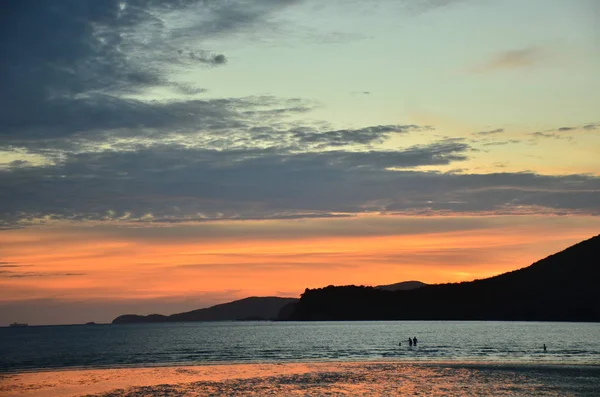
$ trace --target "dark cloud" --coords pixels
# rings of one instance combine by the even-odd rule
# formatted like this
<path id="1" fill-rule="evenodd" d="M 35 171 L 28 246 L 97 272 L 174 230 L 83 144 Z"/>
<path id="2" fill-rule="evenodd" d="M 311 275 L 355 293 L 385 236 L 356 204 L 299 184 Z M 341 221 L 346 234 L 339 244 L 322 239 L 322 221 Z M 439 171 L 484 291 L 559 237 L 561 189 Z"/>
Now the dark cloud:
<path id="1" fill-rule="evenodd" d="M 0 44 L 4 55 L 0 64 L 0 84 L 3 88 L 0 98 L 0 120 L 3 135 L 25 134 L 29 128 L 42 127 L 55 111 L 61 116 L 66 116 L 63 108 L 75 107 L 76 113 L 93 116 L 93 103 L 108 102 L 117 108 L 123 102 L 117 98 L 96 97 L 96 92 L 104 90 L 121 90 L 132 87 L 141 88 L 165 83 L 164 78 L 153 66 L 134 65 L 120 48 L 123 43 L 122 35 L 129 33 L 131 29 L 145 21 L 155 19 L 148 11 L 135 6 L 128 7 L 122 10 L 118 1 L 95 2 L 91 1 L 66 1 L 57 3 L 25 1 L 10 1 L 4 4 L 1 23 L 4 31 Z M 91 122 L 103 115 L 96 113 Z"/>
<path id="2" fill-rule="evenodd" d="M 195 87 L 194 85 L 188 84 L 176 83 L 178 84 L 173 84 L 171 85 L 171 89 L 178 93 L 186 95 L 193 95 L 200 94 L 208 92 L 208 90 L 203 88 Z"/>
<path id="3" fill-rule="evenodd" d="M 268 122 L 274 118 L 281 122 L 289 115 L 307 112 L 314 106 L 308 102 L 297 99 L 287 99 L 264 96 L 256 97 L 174 101 L 159 103 L 148 103 L 132 99 L 120 99 L 107 95 L 97 95 L 93 100 L 85 101 L 78 100 L 62 103 L 54 109 L 46 108 L 43 114 L 36 114 L 33 109 L 27 123 L 27 128 L 0 133 L 0 147 L 3 143 L 8 147 L 18 147 L 30 152 L 48 154 L 48 149 L 63 150 L 80 150 L 87 145 L 100 143 L 111 144 L 116 139 L 135 138 L 135 145 L 147 145 L 192 134 L 197 138 L 196 143 L 218 145 L 218 140 L 228 140 L 225 144 L 230 147 L 235 139 L 244 139 L 242 132 L 256 125 Z M 196 135 L 201 132 L 202 138 Z"/>
<path id="4" fill-rule="evenodd" d="M 19 145 L 19 140 L 37 140 L 89 134 L 95 131 L 135 128 L 137 134 L 145 134 L 144 128 L 160 128 L 172 131 L 193 125 L 203 126 L 206 116 L 223 119 L 229 109 L 221 103 L 202 104 L 193 102 L 163 103 L 123 98 L 122 93 L 140 93 L 150 87 L 165 86 L 187 94 L 201 93 L 203 88 L 191 87 L 170 80 L 172 71 L 198 62 L 213 66 L 224 65 L 227 61 L 225 55 L 195 47 L 204 39 L 257 26 L 274 11 L 296 3 L 292 1 L 258 0 L 252 2 L 184 0 L 170 2 L 133 0 L 123 1 L 68 0 L 57 2 L 40 2 L 25 0 L 4 1 L 0 21 L 0 50 L 3 55 L 0 61 L 0 145 L 7 147 Z M 185 23 L 176 24 L 168 20 L 167 15 Z"/>
<path id="5" fill-rule="evenodd" d="M 298 128 L 291 131 L 294 137 L 298 139 L 301 144 L 324 144 L 328 146 L 342 146 L 356 144 L 360 144 L 364 145 L 374 143 L 380 143 L 387 139 L 393 133 L 407 133 L 413 131 L 423 131 L 433 129 L 430 127 L 423 127 L 415 125 L 381 125 L 357 129 L 332 130 L 320 132 L 310 128 Z"/>
<path id="6" fill-rule="evenodd" d="M 587 130 L 591 130 L 600 129 L 600 123 L 592 123 L 594 124 L 589 124 L 584 126 L 583 128 Z"/>
<path id="7" fill-rule="evenodd" d="M 191 219 L 245 219 L 323 217 L 375 211 L 510 211 L 517 203 L 569 210 L 576 201 L 582 211 L 597 211 L 597 179 L 568 176 L 554 179 L 533 174 L 460 175 L 418 171 L 419 167 L 447 165 L 465 160 L 472 148 L 460 140 L 447 140 L 390 151 L 374 150 L 372 145 L 383 142 L 392 135 L 433 129 L 414 125 L 381 125 L 341 129 L 316 122 L 298 121 L 296 117 L 312 110 L 318 105 L 298 98 L 258 97 L 203 99 L 193 96 L 205 92 L 204 88 L 172 80 L 171 72 L 198 65 L 223 66 L 228 59 L 217 50 L 203 48 L 203 39 L 235 33 L 241 35 L 253 29 L 272 29 L 272 13 L 298 2 L 277 0 L 231 1 L 194 0 L 164 1 L 72 0 L 41 2 L 23 0 L 5 2 L 0 17 L 0 126 L 0 149 L 44 156 L 45 164 L 22 158 L 3 165 L 0 175 L 0 227 L 19 227 L 19 222 L 41 218 L 179 222 Z M 142 100 L 142 93 L 161 86 L 186 96 L 170 101 Z M 476 133 L 489 136 L 503 131 L 499 129 Z M 573 183 L 584 186 L 574 192 Z M 433 1 L 431 7 L 448 3 Z M 507 192 L 495 195 L 500 186 Z M 523 186 L 534 190 L 524 193 Z M 550 185 L 553 196 L 545 191 Z"/>
<path id="8" fill-rule="evenodd" d="M 13 169 L 0 173 L 0 185 L 6 188 L 0 191 L 0 218 L 8 225 L 30 219 L 47 217 L 51 219 L 175 222 L 190 220 L 234 219 L 296 218 L 383 211 L 397 211 L 431 213 L 442 211 L 465 213 L 484 211 L 519 212 L 524 206 L 554 210 L 575 210 L 591 213 L 600 212 L 600 178 L 589 176 L 544 176 L 531 173 L 512 173 L 477 175 L 449 174 L 406 170 L 422 166 L 445 165 L 466 159 L 469 146 L 461 142 L 442 141 L 431 145 L 409 147 L 400 151 L 374 151 L 356 152 L 340 151 L 293 153 L 283 153 L 276 150 L 208 150 L 167 146 L 128 152 L 108 152 L 71 154 L 62 163 L 52 166 Z"/>
<path id="9" fill-rule="evenodd" d="M 227 58 L 222 54 L 212 54 L 208 52 L 204 51 L 196 52 L 190 51 L 186 54 L 190 57 L 189 58 L 195 61 L 213 66 L 221 66 L 227 64 Z M 185 54 L 184 50 L 180 50 L 180 54 Z"/>
<path id="10" fill-rule="evenodd" d="M 335 151 L 308 153 L 281 153 L 275 150 L 207 150 L 167 146 L 128 152 L 107 152 L 70 154 L 62 163 L 52 166 L 11 169 L 0 174 L 0 183 L 8 188 L 0 191 L 0 213 L 2 219 L 36 216 L 54 215 L 62 217 L 105 219 L 109 210 L 121 214 L 128 212 L 139 218 L 150 212 L 157 218 L 170 217 L 178 218 L 205 212 L 214 218 L 220 212 L 225 217 L 264 217 L 279 213 L 291 212 L 287 216 L 305 212 L 320 212 L 335 211 L 336 207 L 331 200 L 337 195 L 330 191 L 337 183 L 356 191 L 358 202 L 367 192 L 358 193 L 365 187 L 353 186 L 352 178 L 375 178 L 386 174 L 389 167 L 409 168 L 427 165 L 442 165 L 466 159 L 465 152 L 469 147 L 463 143 L 442 141 L 428 146 L 414 146 L 401 151 L 380 151 L 358 152 Z M 349 206 L 342 203 L 339 209 L 356 209 L 353 204 Z"/>
<path id="11" fill-rule="evenodd" d="M 559 133 L 560 132 L 564 132 L 571 131 L 575 129 L 574 127 L 562 127 L 558 128 Z"/>
<path id="12" fill-rule="evenodd" d="M 473 133 L 473 135 L 485 136 L 499 134 L 504 132 L 504 129 L 500 128 L 498 129 L 497 129 L 486 131 L 482 131 Z"/>

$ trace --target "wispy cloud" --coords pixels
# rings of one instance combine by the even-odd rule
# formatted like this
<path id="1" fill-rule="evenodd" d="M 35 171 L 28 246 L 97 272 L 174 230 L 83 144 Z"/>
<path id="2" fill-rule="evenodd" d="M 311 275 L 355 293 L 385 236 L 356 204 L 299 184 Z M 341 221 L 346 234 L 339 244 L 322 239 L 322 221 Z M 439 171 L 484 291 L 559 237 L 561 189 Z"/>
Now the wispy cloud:
<path id="1" fill-rule="evenodd" d="M 188 56 L 192 60 L 196 61 L 213 66 L 221 66 L 227 64 L 227 59 L 225 55 L 221 54 L 215 54 L 205 51 L 190 51 L 186 52 L 180 49 L 179 53 L 180 55 L 184 54 Z"/>
<path id="2" fill-rule="evenodd" d="M 5 270 L 0 270 L 0 278 L 34 278 L 57 277 L 85 276 L 85 273 L 80 273 L 58 272 L 21 272 Z"/>
<path id="3" fill-rule="evenodd" d="M 17 268 L 30 267 L 34 265 L 29 264 L 24 264 L 15 262 L 1 261 L 0 262 L 0 269 L 5 268 L 10 268 L 14 269 Z"/>
<path id="4" fill-rule="evenodd" d="M 502 133 L 505 131 L 503 128 L 499 128 L 494 130 L 482 131 L 473 133 L 473 135 L 483 136 L 494 135 Z"/>
<path id="5" fill-rule="evenodd" d="M 558 128 L 558 131 L 561 132 L 566 132 L 571 131 L 575 129 L 574 127 L 562 127 Z"/>
<path id="6" fill-rule="evenodd" d="M 600 122 L 596 122 L 598 123 L 592 123 L 584 125 L 574 126 L 564 126 L 556 129 L 555 131 L 562 133 L 581 130 L 585 131 L 589 131 L 597 129 L 600 129 Z"/>
<path id="7" fill-rule="evenodd" d="M 509 139 L 511 140 L 497 141 L 486 142 L 482 143 L 482 146 L 502 146 L 512 144 L 516 144 L 521 142 L 520 140 L 516 139 Z"/>
<path id="8" fill-rule="evenodd" d="M 534 132 L 527 134 L 532 137 L 528 140 L 530 144 L 535 144 L 541 139 L 550 139 L 563 140 L 571 142 L 575 141 L 573 140 L 575 139 L 571 136 L 567 136 L 554 132 L 544 132 L 536 131 L 538 132 Z"/>
<path id="9" fill-rule="evenodd" d="M 562 126 L 562 127 L 529 133 L 529 135 L 535 138 L 549 138 L 560 139 L 573 140 L 575 135 L 570 133 L 580 131 L 578 132 L 592 131 L 600 128 L 600 122 L 596 123 L 592 123 L 584 125 L 574 126 Z"/>
<path id="10" fill-rule="evenodd" d="M 470 69 L 470 73 L 484 73 L 505 70 L 518 69 L 530 66 L 539 61 L 542 53 L 540 49 L 536 47 L 531 47 L 522 49 L 505 51 L 498 54 L 488 61 L 478 66 L 476 66 Z"/>

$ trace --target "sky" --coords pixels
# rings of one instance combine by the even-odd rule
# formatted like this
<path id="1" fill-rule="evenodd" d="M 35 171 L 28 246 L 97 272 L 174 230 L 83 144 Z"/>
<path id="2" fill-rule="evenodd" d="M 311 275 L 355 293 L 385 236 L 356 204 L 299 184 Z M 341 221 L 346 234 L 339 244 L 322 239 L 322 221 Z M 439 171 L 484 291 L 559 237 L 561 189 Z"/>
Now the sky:
<path id="1" fill-rule="evenodd" d="M 467 281 L 516 270 L 600 232 L 600 2 L 593 0 L 180 0 L 171 1 L 7 0 L 0 15 L 0 259 L 0 326 L 16 321 L 37 324 L 109 322 L 118 315 L 181 312 L 250 296 L 299 296 L 305 289 L 332 285 L 377 285 L 412 280 L 434 283 Z"/>

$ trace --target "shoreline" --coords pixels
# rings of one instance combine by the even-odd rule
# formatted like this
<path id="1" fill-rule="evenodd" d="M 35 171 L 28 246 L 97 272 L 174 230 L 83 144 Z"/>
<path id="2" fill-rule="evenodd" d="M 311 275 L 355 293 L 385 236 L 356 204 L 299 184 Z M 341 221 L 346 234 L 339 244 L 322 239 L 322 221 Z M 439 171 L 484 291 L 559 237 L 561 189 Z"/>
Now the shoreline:
<path id="1" fill-rule="evenodd" d="M 395 359 L 388 358 L 366 359 L 362 360 L 354 358 L 350 360 L 337 359 L 317 360 L 294 360 L 252 361 L 218 361 L 196 362 L 168 362 L 164 363 L 100 365 L 50 367 L 42 368 L 23 368 L 12 370 L 0 370 L 0 377 L 28 374 L 55 372 L 60 373 L 74 371 L 132 370 L 141 369 L 177 368 L 186 367 L 210 367 L 248 365 L 283 365 L 306 364 L 389 364 L 424 365 L 437 365 L 458 366 L 477 365 L 493 367 L 505 367 L 509 366 L 522 367 L 532 366 L 565 368 L 574 367 L 600 367 L 600 360 L 596 362 L 567 362 L 546 360 L 542 361 L 524 360 L 501 360 L 493 361 L 463 360 L 417 359 Z"/>
<path id="2" fill-rule="evenodd" d="M 157 394 L 163 396 L 174 396 L 198 391 L 214 395 L 233 393 L 241 395 L 258 396 L 268 391 L 273 395 L 293 395 L 301 389 L 305 395 L 321 395 L 329 390 L 337 390 L 338 395 L 381 395 L 401 386 L 403 391 L 429 389 L 428 395 L 437 395 L 436 390 L 467 389 L 469 395 L 481 395 L 492 384 L 505 387 L 508 381 L 513 384 L 515 376 L 522 379 L 512 388 L 533 387 L 546 384 L 548 378 L 554 381 L 560 396 L 565 387 L 572 388 L 571 378 L 581 378 L 581 374 L 590 374 L 591 379 L 600 379 L 600 363 L 587 365 L 532 363 L 497 363 L 470 361 L 420 361 L 379 360 L 375 361 L 337 361 L 319 362 L 218 364 L 89 369 L 68 369 L 0 374 L 0 394 L 7 397 L 54 396 L 74 397 L 84 395 L 133 397 Z M 541 393 L 537 388 L 534 395 L 555 395 Z M 594 384 L 591 390 L 597 390 L 600 384 Z M 368 394 L 365 390 L 374 390 L 374 394 Z M 513 395 L 497 393 L 487 395 Z"/>

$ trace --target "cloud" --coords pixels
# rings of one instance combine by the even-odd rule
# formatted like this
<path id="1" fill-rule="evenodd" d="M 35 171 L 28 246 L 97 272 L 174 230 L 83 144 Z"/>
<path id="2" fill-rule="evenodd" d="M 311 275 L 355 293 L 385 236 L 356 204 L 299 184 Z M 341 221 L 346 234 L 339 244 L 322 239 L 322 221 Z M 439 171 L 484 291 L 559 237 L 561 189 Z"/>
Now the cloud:
<path id="1" fill-rule="evenodd" d="M 298 128 L 291 131 L 294 137 L 298 139 L 301 144 L 323 144 L 327 146 L 343 146 L 355 144 L 361 144 L 380 143 L 387 139 L 393 133 L 406 133 L 414 131 L 424 131 L 434 129 L 430 127 L 423 127 L 415 125 L 380 125 L 376 126 L 355 129 L 333 130 L 320 132 L 310 128 Z"/>
<path id="2" fill-rule="evenodd" d="M 517 139 L 511 139 L 509 140 L 502 141 L 498 141 L 486 142 L 482 143 L 482 146 L 502 146 L 512 144 L 520 143 L 521 141 Z"/>
<path id="3" fill-rule="evenodd" d="M 189 58 L 195 61 L 213 66 L 221 66 L 227 64 L 227 58 L 222 54 L 212 54 L 208 52 L 204 51 L 194 52 L 190 50 L 187 54 Z M 182 50 L 180 50 L 180 55 L 186 53 Z"/>
<path id="4" fill-rule="evenodd" d="M 0 173 L 0 185 L 5 187 L 0 193 L 0 217 L 6 225 L 28 224 L 56 219 L 120 222 L 152 222 L 156 223 L 236 219 L 289 219 L 362 213 L 399 212 L 406 214 L 467 213 L 542 213 L 562 211 L 597 214 L 600 210 L 600 178 L 580 175 L 547 176 L 531 173 L 471 174 L 436 173 L 419 171 L 420 166 L 445 165 L 466 160 L 470 148 L 465 142 L 441 141 L 428 145 L 413 146 L 397 151 L 374 151 L 352 152 L 340 150 L 297 153 L 272 150 L 211 150 L 166 146 L 127 152 L 108 151 L 96 153 L 71 154 L 61 163 L 51 166 L 13 169 Z"/>
<path id="5" fill-rule="evenodd" d="M 504 132 L 505 130 L 501 128 L 498 128 L 500 129 L 496 129 L 487 131 L 482 131 L 473 133 L 473 135 L 486 136 L 490 135 L 494 135 L 499 134 Z"/>
<path id="6" fill-rule="evenodd" d="M 372 151 L 356 152 L 340 151 L 289 153 L 272 149 L 222 150 L 195 149 L 167 145 L 127 152 L 111 151 L 92 153 L 66 154 L 65 160 L 53 166 L 14 168 L 0 173 L 0 183 L 8 188 L 0 192 L 0 218 L 14 220 L 21 217 L 42 216 L 106 219 L 107 212 L 114 211 L 122 216 L 128 212 L 139 219 L 150 213 L 154 219 L 158 218 L 206 213 L 213 217 L 220 212 L 225 217 L 264 217 L 279 213 L 295 214 L 307 212 L 323 212 L 336 210 L 328 196 L 332 187 L 341 182 L 345 188 L 363 190 L 352 186 L 351 180 L 355 177 L 365 178 L 383 176 L 389 167 L 412 168 L 427 165 L 443 165 L 467 159 L 465 153 L 469 148 L 467 144 L 451 141 L 442 141 L 429 145 L 410 147 L 400 151 Z M 329 202 L 326 206 L 314 200 Z"/>
<path id="7" fill-rule="evenodd" d="M 581 130 L 588 131 L 594 130 L 598 128 L 600 128 L 600 123 L 589 123 L 591 124 L 576 126 L 565 126 L 558 128 L 555 130 L 549 130 L 561 133 L 575 131 Z"/>
<path id="8" fill-rule="evenodd" d="M 354 216 L 344 217 L 312 219 L 308 222 L 275 219 L 262 223 L 264 227 L 256 228 L 256 223 L 241 221 L 197 222 L 184 222 L 164 224 L 154 224 L 150 227 L 141 227 L 137 224 L 94 223 L 94 227 L 86 227 L 85 223 L 77 223 L 63 224 L 51 229 L 37 230 L 44 244 L 58 244 L 62 241 L 77 242 L 88 240 L 92 238 L 99 240 L 124 240 L 134 243 L 145 242 L 180 243 L 197 242 L 200 238 L 204 241 L 220 241 L 224 239 L 232 241 L 261 240 L 279 240 L 303 238 L 354 237 L 427 234 L 434 231 L 439 233 L 481 229 L 489 227 L 491 217 L 406 217 L 384 216 Z M 194 258 L 215 256 L 224 257 L 235 257 L 239 259 L 264 256 L 264 253 L 254 254 L 246 252 L 242 254 L 234 253 L 221 253 L 191 254 Z M 295 260 L 313 255 L 332 257 L 338 254 L 333 253 L 319 252 L 314 254 L 304 252 L 298 253 L 277 254 L 278 257 Z M 30 242 L 19 242 L 18 249 L 27 249 L 34 244 Z"/>
<path id="9" fill-rule="evenodd" d="M 540 131 L 527 134 L 533 137 L 531 140 L 534 141 L 537 139 L 542 138 L 556 139 L 563 140 L 572 141 L 574 137 L 561 135 L 560 134 L 553 132 L 541 132 Z"/>
<path id="10" fill-rule="evenodd" d="M 419 14 L 440 8 L 447 7 L 451 5 L 467 1 L 465 0 L 420 0 L 418 1 L 413 1 L 399 2 L 402 8 L 406 9 L 406 10 L 415 15 Z"/>
<path id="11" fill-rule="evenodd" d="M 82 276 L 86 274 L 84 273 L 55 272 L 20 272 L 4 270 L 0 270 L 0 278 L 34 278 L 57 277 L 61 277 Z"/>
<path id="12" fill-rule="evenodd" d="M 475 67 L 471 69 L 471 73 L 483 73 L 500 71 L 505 70 L 518 69 L 530 66 L 536 63 L 539 59 L 541 55 L 540 49 L 535 47 L 531 47 L 527 48 L 515 50 L 510 50 L 499 53 L 487 62 Z"/>
<path id="13" fill-rule="evenodd" d="M 96 131 L 135 128 L 137 134 L 145 134 L 148 127 L 175 130 L 206 123 L 204 111 L 217 120 L 226 116 L 228 106 L 217 101 L 206 104 L 190 101 L 171 103 L 139 99 L 149 88 L 164 87 L 186 94 L 197 94 L 204 90 L 200 87 L 191 87 L 171 79 L 174 72 L 188 69 L 198 63 L 210 66 L 221 66 L 227 62 L 227 56 L 201 48 L 203 40 L 252 28 L 261 29 L 271 13 L 296 3 L 292 1 L 258 0 L 249 3 L 240 1 L 208 2 L 198 0 L 169 2 L 68 0 L 50 4 L 15 0 L 4 2 L 0 21 L 4 33 L 0 41 L 4 53 L 0 62 L 0 146 L 11 147 L 14 140 L 49 139 L 76 135 L 86 137 Z M 137 100 L 123 94 L 137 94 Z"/>
<path id="14" fill-rule="evenodd" d="M 23 265 L 16 264 L 13 262 L 0 262 L 0 268 L 13 268 L 22 267 Z"/>
<path id="15" fill-rule="evenodd" d="M 188 84 L 179 83 L 175 83 L 170 86 L 172 90 L 178 93 L 186 95 L 193 95 L 200 94 L 208 92 L 208 90 L 203 88 L 195 87 L 194 85 Z"/>
<path id="16" fill-rule="evenodd" d="M 0 40 L 4 52 L 0 64 L 0 149 L 24 156 L 1 166 L 0 177 L 0 228 L 59 219 L 122 222 L 182 222 L 191 220 L 335 217 L 379 211 L 403 211 L 407 213 L 435 213 L 439 211 L 514 211 L 524 199 L 520 174 L 509 174 L 504 181 L 496 174 L 483 176 L 419 171 L 420 167 L 445 166 L 466 160 L 473 148 L 463 141 L 446 139 L 392 150 L 380 150 L 375 147 L 395 135 L 427 131 L 433 127 L 408 124 L 372 125 L 341 128 L 317 121 L 299 119 L 320 105 L 306 99 L 253 96 L 238 98 L 203 98 L 204 88 L 172 79 L 174 73 L 201 65 L 203 73 L 213 73 L 213 67 L 226 65 L 227 56 L 203 45 L 209 39 L 274 29 L 272 14 L 299 2 L 278 0 L 232 1 L 207 1 L 195 0 L 171 2 L 68 0 L 55 3 L 6 2 L 0 19 L 5 33 Z M 598 207 L 586 200 L 594 197 L 597 180 L 566 176 L 562 180 L 529 173 L 525 184 L 541 191 L 527 208 L 573 209 L 570 202 L 577 202 L 581 211 L 595 212 Z M 515 64 L 537 54 L 534 49 L 505 53 L 498 64 Z M 486 193 L 502 186 L 513 195 L 511 201 L 486 200 Z M 174 99 L 158 100 L 144 94 L 159 87 L 181 95 Z M 548 184 L 555 190 L 556 206 L 543 199 Z M 461 192 L 477 188 L 481 203 Z M 484 136 L 502 133 L 502 129 L 475 133 Z M 586 189 L 574 191 L 571 182 L 581 184 Z M 440 6 L 450 2 L 433 2 L 428 7 Z"/>
<path id="17" fill-rule="evenodd" d="M 560 135 L 558 135 L 553 133 L 549 133 L 539 132 L 539 131 L 537 132 L 529 133 L 530 136 L 541 138 L 560 138 Z"/>
<path id="18" fill-rule="evenodd" d="M 30 267 L 34 265 L 27 264 L 23 264 L 15 262 L 1 261 L 0 262 L 0 269 L 4 269 L 9 268 L 13 269 L 16 268 Z M 9 271 L 4 271 L 4 273 L 7 273 Z M 0 270 L 1 273 L 3 271 L 1 270 Z"/>

